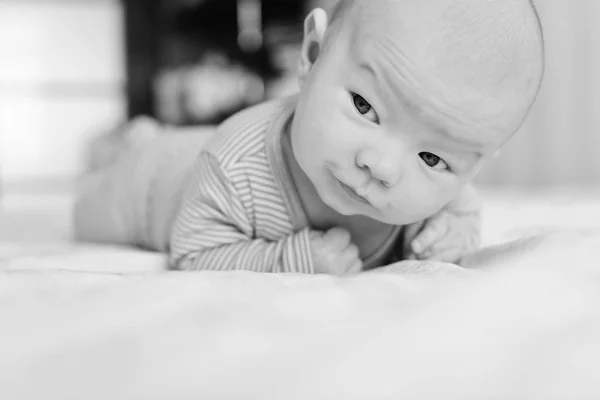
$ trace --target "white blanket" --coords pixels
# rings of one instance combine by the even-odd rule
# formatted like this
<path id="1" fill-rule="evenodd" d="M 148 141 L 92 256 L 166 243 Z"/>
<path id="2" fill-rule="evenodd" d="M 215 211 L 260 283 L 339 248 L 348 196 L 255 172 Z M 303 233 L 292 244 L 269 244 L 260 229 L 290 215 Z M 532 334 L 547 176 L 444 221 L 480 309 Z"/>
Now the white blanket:
<path id="1" fill-rule="evenodd" d="M 0 399 L 208 399 L 221 398 L 268 399 L 487 399 L 600 399 L 600 271 L 597 236 L 585 240 L 558 240 L 516 263 L 495 271 L 461 271 L 450 269 L 419 275 L 388 271 L 364 274 L 351 278 L 266 275 L 247 273 L 200 273 L 164 272 L 164 256 L 130 249 L 73 245 L 63 241 L 3 242 L 0 247 Z M 551 206 L 555 214 L 544 211 L 538 199 L 528 211 L 511 201 L 493 203 L 486 218 L 485 236 L 488 243 L 540 230 L 557 227 L 570 228 L 595 227 L 592 217 L 600 210 L 600 203 L 545 201 L 544 206 Z M 10 239 L 4 226 L 3 238 Z"/>

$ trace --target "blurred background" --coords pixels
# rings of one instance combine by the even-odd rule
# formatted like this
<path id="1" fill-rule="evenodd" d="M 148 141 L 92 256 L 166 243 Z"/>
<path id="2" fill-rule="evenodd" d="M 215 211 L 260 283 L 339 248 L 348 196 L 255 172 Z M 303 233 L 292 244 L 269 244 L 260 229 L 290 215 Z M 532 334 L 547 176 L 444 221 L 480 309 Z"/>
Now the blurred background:
<path id="1" fill-rule="evenodd" d="M 148 115 L 170 125 L 185 127 L 216 124 L 237 110 L 266 99 L 296 91 L 295 67 L 301 38 L 303 17 L 314 6 L 329 9 L 336 1 L 284 0 L 0 0 L 0 191 L 49 189 L 69 185 L 85 168 L 85 147 L 91 138 L 114 129 L 135 116 Z M 496 187 L 521 187 L 525 188 L 571 186 L 594 188 L 600 183 L 600 38 L 600 0 L 538 0 L 537 5 L 544 26 L 547 46 L 547 70 L 540 96 L 523 129 L 479 177 L 480 184 Z"/>

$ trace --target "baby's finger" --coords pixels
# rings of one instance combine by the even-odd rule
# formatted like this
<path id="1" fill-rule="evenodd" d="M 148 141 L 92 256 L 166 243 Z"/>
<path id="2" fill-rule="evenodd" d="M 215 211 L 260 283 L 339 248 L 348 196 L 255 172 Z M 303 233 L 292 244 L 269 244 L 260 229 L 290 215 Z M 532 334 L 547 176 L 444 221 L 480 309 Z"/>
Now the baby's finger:
<path id="1" fill-rule="evenodd" d="M 343 269 L 346 270 L 358 260 L 360 260 L 359 255 L 359 250 L 355 245 L 351 244 L 346 248 L 341 251 L 338 255 L 337 260 L 340 264 L 344 266 Z"/>
<path id="2" fill-rule="evenodd" d="M 473 234 L 466 235 L 460 234 L 456 234 L 452 231 L 450 232 L 432 246 L 422 252 L 420 256 L 427 258 L 429 254 L 446 252 L 447 250 L 454 249 L 459 252 L 465 253 L 463 252 L 471 251 L 479 247 L 479 235 Z"/>
<path id="3" fill-rule="evenodd" d="M 343 250 L 347 247 L 351 240 L 350 234 L 346 229 L 335 227 L 330 229 L 324 233 L 323 238 L 329 248 L 334 251 L 339 251 Z"/>
<path id="4" fill-rule="evenodd" d="M 340 253 L 339 261 L 344 267 L 344 273 L 356 272 L 357 267 L 359 272 L 362 268 L 362 262 L 360 258 L 359 250 L 357 246 L 351 243 Z"/>
<path id="5" fill-rule="evenodd" d="M 363 268 L 363 264 L 361 260 L 359 259 L 357 259 L 351 264 L 350 265 L 346 272 L 346 274 L 357 274 L 361 272 Z"/>
<path id="6" fill-rule="evenodd" d="M 425 225 L 425 221 L 419 221 L 421 222 L 414 223 L 404 227 L 403 232 L 404 240 L 412 242 L 416 237 L 422 230 Z"/>
<path id="7" fill-rule="evenodd" d="M 343 258 L 349 262 L 351 262 L 355 260 L 360 259 L 360 254 L 359 250 L 357 246 L 351 243 L 347 245 L 347 246 L 343 251 Z"/>
<path id="8" fill-rule="evenodd" d="M 457 234 L 453 231 L 449 231 L 449 232 L 425 249 L 419 254 L 424 255 L 431 253 L 437 253 L 442 252 L 448 249 L 453 249 L 464 250 L 469 247 L 470 242 L 469 238 L 461 234 Z"/>
<path id="9" fill-rule="evenodd" d="M 411 244 L 411 248 L 416 254 L 420 254 L 442 239 L 448 232 L 448 228 L 447 219 L 443 217 L 437 217 L 427 222 L 423 229 L 414 239 Z"/>
<path id="10" fill-rule="evenodd" d="M 403 238 L 402 251 L 404 255 L 414 254 L 411 246 L 413 241 L 420 232 L 424 225 L 424 220 L 419 222 L 408 225 L 403 228 Z"/>
<path id="11" fill-rule="evenodd" d="M 450 263 L 455 263 L 459 261 L 462 256 L 464 252 L 460 248 L 454 247 L 449 247 L 444 249 L 440 249 L 431 252 L 421 257 L 422 260 L 435 261 L 445 262 Z"/>

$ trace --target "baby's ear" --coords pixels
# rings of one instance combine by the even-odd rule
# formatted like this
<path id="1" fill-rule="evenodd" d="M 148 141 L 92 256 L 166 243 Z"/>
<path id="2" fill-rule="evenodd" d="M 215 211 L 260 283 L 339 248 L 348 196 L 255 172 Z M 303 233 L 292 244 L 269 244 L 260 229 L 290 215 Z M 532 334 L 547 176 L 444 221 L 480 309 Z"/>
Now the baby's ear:
<path id="1" fill-rule="evenodd" d="M 328 18 L 326 12 L 322 9 L 316 7 L 306 18 L 304 24 L 304 35 L 300 57 L 298 68 L 298 77 L 300 82 L 300 86 L 302 86 L 305 79 L 319 55 L 324 41 L 325 35 L 328 25 Z"/>

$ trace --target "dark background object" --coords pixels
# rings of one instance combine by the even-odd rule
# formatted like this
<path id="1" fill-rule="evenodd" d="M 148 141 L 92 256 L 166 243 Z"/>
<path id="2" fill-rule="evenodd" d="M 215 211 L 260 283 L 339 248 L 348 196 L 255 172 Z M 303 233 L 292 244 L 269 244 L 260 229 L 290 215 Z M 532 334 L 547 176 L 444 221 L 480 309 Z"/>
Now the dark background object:
<path id="1" fill-rule="evenodd" d="M 281 72 L 273 60 L 274 47 L 280 42 L 299 41 L 301 37 L 301 29 L 305 4 L 305 0 L 260 0 L 261 29 L 265 39 L 260 47 L 253 51 L 243 50 L 238 43 L 240 0 L 122 0 L 124 8 L 126 44 L 127 94 L 128 117 L 132 118 L 139 115 L 158 117 L 156 94 L 153 87 L 156 78 L 161 71 L 193 64 L 209 51 L 217 52 L 261 77 L 265 82 L 278 77 Z M 236 110 L 227 110 L 208 122 L 212 123 L 221 121 Z"/>

